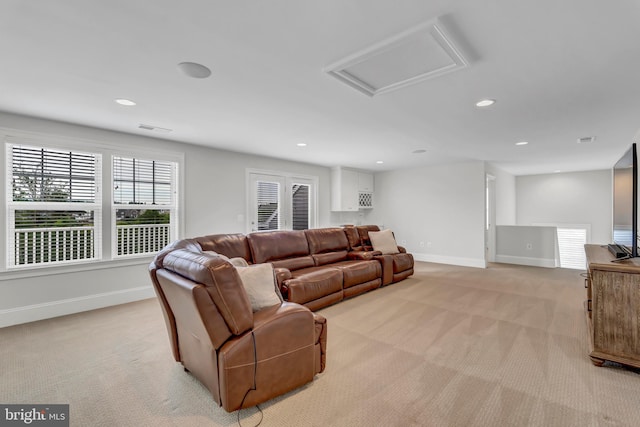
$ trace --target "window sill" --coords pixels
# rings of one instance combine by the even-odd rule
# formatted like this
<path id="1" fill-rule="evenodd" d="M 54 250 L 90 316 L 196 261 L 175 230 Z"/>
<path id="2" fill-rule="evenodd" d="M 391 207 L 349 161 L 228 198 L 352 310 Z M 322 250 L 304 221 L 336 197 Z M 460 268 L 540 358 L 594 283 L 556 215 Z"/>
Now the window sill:
<path id="1" fill-rule="evenodd" d="M 76 273 L 87 271 L 91 271 L 131 266 L 142 265 L 147 266 L 153 260 L 153 256 L 138 257 L 126 259 L 108 260 L 81 263 L 70 265 L 46 266 L 41 266 L 29 268 L 19 268 L 10 270 L 0 271 L 0 282 L 4 281 L 49 275 Z"/>

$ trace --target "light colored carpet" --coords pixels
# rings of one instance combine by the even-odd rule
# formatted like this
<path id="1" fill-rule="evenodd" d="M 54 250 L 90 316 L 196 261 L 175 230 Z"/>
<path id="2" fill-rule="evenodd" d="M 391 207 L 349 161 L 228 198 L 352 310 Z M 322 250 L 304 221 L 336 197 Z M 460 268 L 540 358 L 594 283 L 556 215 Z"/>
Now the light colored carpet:
<path id="1" fill-rule="evenodd" d="M 579 271 L 494 264 L 486 270 L 417 262 L 416 274 L 403 282 L 379 289 L 322 310 L 329 323 L 327 368 L 313 383 L 261 405 L 265 414 L 261 426 L 640 426 L 640 374 L 613 364 L 599 368 L 590 364 L 582 304 L 586 294 Z M 0 403 L 70 403 L 71 426 L 230 426 L 236 424 L 236 413 L 229 414 L 214 404 L 207 390 L 173 361 L 163 320 L 157 300 L 153 299 L 49 320 L 0 329 Z M 240 411 L 242 426 L 254 425 L 260 418 L 253 408 Z"/>

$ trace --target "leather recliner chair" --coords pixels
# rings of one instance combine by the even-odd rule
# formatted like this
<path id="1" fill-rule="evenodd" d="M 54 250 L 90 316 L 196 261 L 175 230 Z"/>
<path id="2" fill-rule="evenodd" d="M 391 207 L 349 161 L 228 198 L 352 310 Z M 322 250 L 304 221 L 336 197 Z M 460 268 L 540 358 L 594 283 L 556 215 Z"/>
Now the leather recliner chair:
<path id="1" fill-rule="evenodd" d="M 404 247 L 397 245 L 399 253 L 395 254 L 382 254 L 378 251 L 374 251 L 374 257 L 382 264 L 382 284 L 385 285 L 398 282 L 414 274 L 414 260 L 412 254 L 408 253 Z M 372 251 L 374 250 L 368 233 L 372 231 L 381 231 L 377 225 L 361 225 L 359 226 L 349 226 L 344 228 L 351 247 L 353 251 Z"/>
<path id="2" fill-rule="evenodd" d="M 204 253 L 196 240 L 182 240 L 170 245 L 159 253 L 149 267 L 151 277 L 162 308 L 175 360 L 182 363 L 211 393 L 215 401 L 229 412 L 261 403 L 312 381 L 317 373 L 323 372 L 325 366 L 327 330 L 325 318 L 298 304 L 286 302 L 254 312 L 235 267 L 221 256 Z"/>

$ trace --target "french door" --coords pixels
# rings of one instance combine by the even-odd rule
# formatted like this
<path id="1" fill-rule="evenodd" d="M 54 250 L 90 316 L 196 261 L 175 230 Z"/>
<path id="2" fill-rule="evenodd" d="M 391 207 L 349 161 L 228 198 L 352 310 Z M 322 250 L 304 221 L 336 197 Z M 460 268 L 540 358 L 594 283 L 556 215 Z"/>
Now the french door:
<path id="1" fill-rule="evenodd" d="M 250 172 L 248 176 L 249 190 L 248 228 L 250 232 L 273 230 L 302 230 L 316 227 L 316 196 L 317 178 L 309 177 L 299 177 L 291 175 Z"/>

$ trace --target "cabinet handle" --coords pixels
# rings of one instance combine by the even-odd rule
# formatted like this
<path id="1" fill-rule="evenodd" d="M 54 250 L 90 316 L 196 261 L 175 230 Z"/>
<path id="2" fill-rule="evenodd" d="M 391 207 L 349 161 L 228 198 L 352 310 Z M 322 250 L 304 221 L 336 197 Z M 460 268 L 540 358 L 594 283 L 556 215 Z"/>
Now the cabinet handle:
<path id="1" fill-rule="evenodd" d="M 592 310 L 592 300 L 590 299 L 588 300 L 587 301 L 587 309 L 590 313 Z"/>

